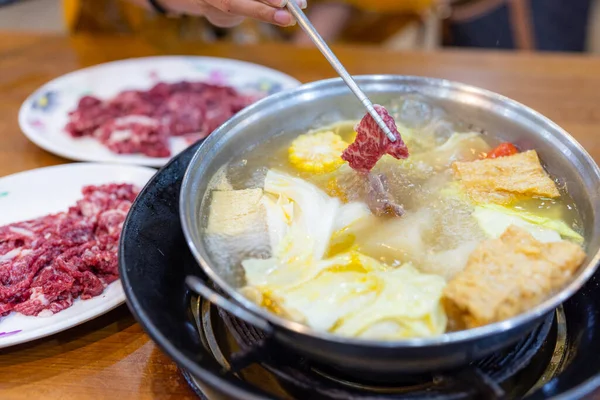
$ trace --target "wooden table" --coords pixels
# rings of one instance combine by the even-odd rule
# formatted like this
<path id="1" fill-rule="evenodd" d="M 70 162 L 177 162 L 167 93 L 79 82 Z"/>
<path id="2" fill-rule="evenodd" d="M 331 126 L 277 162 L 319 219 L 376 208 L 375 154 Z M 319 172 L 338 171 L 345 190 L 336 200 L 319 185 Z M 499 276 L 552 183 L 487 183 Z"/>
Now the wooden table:
<path id="1" fill-rule="evenodd" d="M 180 376 L 174 363 L 153 344 L 124 306 L 102 317 L 52 337 L 0 351 L 0 399 L 12 399 L 193 399 L 193 395 Z M 374 48 L 338 48 L 336 53 L 352 74 L 384 73 L 424 75 L 461 81 L 496 91 L 526 104 L 546 115 L 572 133 L 596 160 L 600 159 L 600 58 L 564 55 L 534 55 L 494 52 L 388 53 Z M 131 38 L 115 37 L 62 37 L 0 33 L 0 176 L 29 169 L 67 162 L 36 147 L 21 134 L 17 121 L 17 113 L 22 101 L 41 84 L 60 75 L 85 66 L 128 57 L 168 54 L 190 54 L 226 57 L 250 61 L 281 70 L 305 82 L 334 76 L 332 69 L 315 50 L 268 45 L 258 47 L 204 46 L 196 44 L 182 44 L 176 48 L 164 48 Z"/>

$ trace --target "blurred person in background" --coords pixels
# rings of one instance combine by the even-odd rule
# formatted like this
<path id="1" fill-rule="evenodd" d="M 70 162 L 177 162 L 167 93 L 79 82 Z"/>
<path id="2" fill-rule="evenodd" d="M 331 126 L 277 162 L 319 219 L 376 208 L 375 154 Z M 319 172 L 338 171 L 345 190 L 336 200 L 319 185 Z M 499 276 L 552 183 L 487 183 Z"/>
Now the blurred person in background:
<path id="1" fill-rule="evenodd" d="M 288 13 L 273 6 L 278 0 L 231 0 L 227 3 L 222 0 L 155 0 L 168 14 L 158 12 L 149 0 L 63 0 L 65 18 L 68 28 L 73 32 L 133 33 L 148 37 L 154 42 L 167 44 L 174 40 L 202 40 L 208 42 L 220 39 L 226 39 L 241 43 L 268 41 L 292 41 L 298 44 L 307 44 L 308 40 L 298 27 L 286 27 L 293 21 Z M 351 42 L 378 42 L 394 33 L 410 21 L 419 20 L 436 0 L 333 0 L 309 0 L 311 5 L 307 12 L 308 16 L 324 38 L 330 42 L 339 39 Z M 232 8 L 230 13 L 223 12 L 224 3 Z"/>

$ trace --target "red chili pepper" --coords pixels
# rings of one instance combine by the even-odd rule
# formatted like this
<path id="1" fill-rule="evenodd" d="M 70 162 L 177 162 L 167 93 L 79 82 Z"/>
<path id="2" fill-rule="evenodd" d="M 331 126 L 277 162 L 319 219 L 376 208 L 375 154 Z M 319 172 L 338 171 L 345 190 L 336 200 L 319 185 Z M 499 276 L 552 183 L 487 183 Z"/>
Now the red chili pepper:
<path id="1" fill-rule="evenodd" d="M 506 143 L 502 143 L 495 148 L 487 154 L 486 158 L 492 159 L 493 158 L 503 157 L 513 155 L 518 153 L 519 152 L 517 148 L 511 143 L 505 142 Z"/>

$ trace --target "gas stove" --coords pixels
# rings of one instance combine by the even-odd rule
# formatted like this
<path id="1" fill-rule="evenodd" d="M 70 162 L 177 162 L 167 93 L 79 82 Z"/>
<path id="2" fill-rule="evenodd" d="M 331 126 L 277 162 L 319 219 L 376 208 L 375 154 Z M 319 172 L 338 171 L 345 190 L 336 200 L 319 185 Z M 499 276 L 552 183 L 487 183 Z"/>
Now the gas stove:
<path id="1" fill-rule="evenodd" d="M 509 349 L 492 355 L 462 369 L 442 374 L 419 376 L 400 376 L 393 381 L 382 382 L 371 379 L 358 380 L 341 374 L 329 367 L 316 364 L 270 340 L 261 331 L 198 297 L 192 297 L 190 307 L 198 334 L 203 346 L 222 368 L 234 374 L 237 378 L 260 388 L 276 398 L 287 399 L 303 399 L 336 400 L 340 399 L 365 400 L 408 399 L 414 400 L 429 399 L 501 399 L 546 398 L 542 393 L 544 386 L 558 378 L 567 368 L 573 356 L 569 341 L 574 339 L 575 333 L 570 334 L 565 308 L 561 306 L 536 329 Z M 203 383 L 184 370 L 186 380 L 200 399 L 212 400 L 203 387 Z"/>

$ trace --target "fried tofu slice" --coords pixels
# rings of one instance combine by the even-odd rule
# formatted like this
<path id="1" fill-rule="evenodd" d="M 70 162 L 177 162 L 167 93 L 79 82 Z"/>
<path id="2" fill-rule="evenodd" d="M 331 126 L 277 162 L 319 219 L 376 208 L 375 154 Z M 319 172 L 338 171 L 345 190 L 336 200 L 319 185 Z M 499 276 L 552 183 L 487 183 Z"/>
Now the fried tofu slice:
<path id="1" fill-rule="evenodd" d="M 469 257 L 466 267 L 449 282 L 444 291 L 442 300 L 447 313 L 454 323 L 453 329 L 474 328 L 513 317 L 539 304 L 552 293 L 563 286 L 570 279 L 586 257 L 585 252 L 577 245 L 567 241 L 544 243 L 538 241 L 524 229 L 511 225 L 499 238 L 482 242 Z"/>
<path id="2" fill-rule="evenodd" d="M 525 152 L 503 157 L 466 162 L 456 162 L 452 165 L 455 177 L 459 180 L 471 199 L 478 203 L 510 204 L 522 197 L 539 197 L 558 198 L 560 194 L 555 183 L 548 175 L 543 168 L 535 150 Z"/>
<path id="3" fill-rule="evenodd" d="M 259 188 L 257 189 L 233 190 L 220 191 L 218 190 L 213 190 L 207 229 L 207 233 L 225 236 L 238 236 L 246 233 L 265 229 L 266 223 L 265 210 L 261 203 L 263 195 L 263 190 Z"/>

